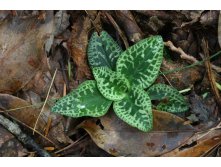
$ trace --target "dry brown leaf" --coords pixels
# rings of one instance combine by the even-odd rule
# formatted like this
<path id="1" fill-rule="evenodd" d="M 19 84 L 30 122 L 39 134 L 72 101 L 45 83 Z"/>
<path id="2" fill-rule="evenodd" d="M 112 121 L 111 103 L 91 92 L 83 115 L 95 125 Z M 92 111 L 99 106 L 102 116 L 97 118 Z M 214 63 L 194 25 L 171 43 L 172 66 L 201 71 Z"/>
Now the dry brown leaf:
<path id="1" fill-rule="evenodd" d="M 89 30 L 91 27 L 91 23 L 89 18 L 88 17 L 80 16 L 82 17 L 78 17 L 78 18 L 72 27 L 72 44 L 71 49 L 72 53 L 71 53 L 73 60 L 76 64 L 77 66 L 76 73 L 77 77 L 76 75 L 77 80 L 82 80 L 86 78 L 90 78 L 91 76 L 90 68 L 89 67 L 87 61 L 86 52 L 87 54 L 88 35 Z"/>
<path id="2" fill-rule="evenodd" d="M 23 87 L 34 77 L 38 70 L 42 67 L 44 56 L 44 42 L 47 37 L 52 33 L 53 29 L 53 11 L 47 11 L 44 20 L 38 18 L 37 16 L 25 19 L 22 19 L 18 17 L 13 18 L 4 20 L 0 26 L 0 79 L 0 93 L 13 93 L 17 91 Z"/>
<path id="3" fill-rule="evenodd" d="M 115 112 L 110 112 L 106 115 L 100 118 L 100 122 L 96 119 L 90 119 L 83 122 L 80 127 L 85 129 L 89 134 L 93 140 L 98 146 L 114 156 L 158 156 L 174 149 L 180 145 L 192 136 L 194 132 L 193 128 L 189 125 L 184 125 L 182 119 L 174 115 L 164 112 L 154 111 L 154 129 L 148 133 L 142 132 L 128 125 L 118 118 L 114 113 Z"/>
<path id="4" fill-rule="evenodd" d="M 47 126 L 47 121 L 50 116 L 52 120 L 51 125 L 51 126 L 48 133 L 47 138 L 51 140 L 55 145 L 57 147 L 61 146 L 61 144 L 67 144 L 71 141 L 70 140 L 64 133 L 64 128 L 62 123 L 63 119 L 62 115 L 57 115 L 51 112 L 49 108 L 47 107 L 46 106 L 44 111 L 41 115 L 38 122 L 36 130 L 40 132 L 43 135 Z M 40 109 L 35 108 L 31 107 L 27 107 L 25 108 L 12 111 L 8 111 L 7 113 L 32 128 L 33 128 L 36 122 L 36 120 L 40 112 Z M 0 108 L 4 110 L 8 110 L 12 109 L 19 108 L 26 106 L 30 106 L 31 104 L 24 100 L 11 95 L 4 94 L 0 94 Z M 42 143 L 43 141 L 42 145 L 48 146 L 48 144 L 53 144 L 48 142 L 45 139 L 40 136 L 39 135 L 39 139 Z"/>
<path id="5" fill-rule="evenodd" d="M 186 143 L 172 151 L 165 154 L 162 156 L 183 157 L 193 157 L 206 156 L 208 152 L 209 152 L 214 148 L 221 144 L 221 130 L 216 130 L 212 131 L 207 135 L 200 139 L 195 141 L 194 138 L 197 138 L 197 135 L 196 135 L 189 139 Z M 196 142 L 193 142 L 194 141 Z"/>

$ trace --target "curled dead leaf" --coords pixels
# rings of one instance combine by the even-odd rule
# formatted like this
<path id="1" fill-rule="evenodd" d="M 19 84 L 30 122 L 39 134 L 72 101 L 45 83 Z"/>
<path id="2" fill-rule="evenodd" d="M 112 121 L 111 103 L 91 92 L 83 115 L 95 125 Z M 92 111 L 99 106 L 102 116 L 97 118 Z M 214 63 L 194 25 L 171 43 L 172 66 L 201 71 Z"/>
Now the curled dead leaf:
<path id="1" fill-rule="evenodd" d="M 205 136 L 200 139 L 196 139 L 200 136 L 197 134 L 192 137 L 182 145 L 174 150 L 163 155 L 163 156 L 182 157 L 196 157 L 205 156 L 214 148 L 220 145 L 221 143 L 221 130 L 216 130 L 212 131 Z"/>

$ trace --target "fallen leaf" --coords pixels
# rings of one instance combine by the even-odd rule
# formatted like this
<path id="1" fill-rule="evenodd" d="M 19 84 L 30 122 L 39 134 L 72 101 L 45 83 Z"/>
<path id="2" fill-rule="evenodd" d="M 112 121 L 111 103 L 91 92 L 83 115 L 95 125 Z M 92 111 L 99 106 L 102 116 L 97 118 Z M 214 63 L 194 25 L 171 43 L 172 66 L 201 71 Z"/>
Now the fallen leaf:
<path id="1" fill-rule="evenodd" d="M 219 15 L 219 11 L 211 10 L 212 11 L 207 11 L 203 13 L 202 14 L 200 18 L 200 23 L 204 26 L 213 26 L 217 25 Z"/>
<path id="2" fill-rule="evenodd" d="M 199 96 L 193 91 L 192 91 L 189 97 L 190 105 L 190 112 L 195 115 L 199 122 L 200 123 L 202 124 L 198 125 L 198 129 L 204 130 L 213 127 L 218 122 L 217 115 L 214 114 L 214 112 L 216 108 L 216 104 L 214 100 L 213 99 L 212 104 L 207 104 L 209 103 L 205 100 L 207 99 L 203 99 Z M 193 114 L 190 118 L 194 118 Z M 190 120 L 192 121 L 193 120 L 189 119 Z"/>
<path id="3" fill-rule="evenodd" d="M 215 131 L 211 131 L 209 134 L 198 140 L 193 140 L 199 136 L 197 134 L 192 137 L 182 145 L 174 150 L 163 155 L 161 156 L 164 156 L 169 157 L 167 156 L 176 157 L 193 157 L 206 156 L 208 152 L 210 152 L 214 148 L 221 144 L 221 130 L 213 130 Z"/>
<path id="4" fill-rule="evenodd" d="M 65 11 L 59 10 L 61 11 L 58 11 L 55 15 L 55 36 L 60 34 L 70 25 L 69 20 L 70 15 Z"/>
<path id="5" fill-rule="evenodd" d="M 1 10 L 0 13 L 0 23 L 5 19 L 11 14 L 11 11 L 7 10 Z"/>
<path id="6" fill-rule="evenodd" d="M 0 109 L 7 110 L 19 108 L 22 108 L 20 109 L 9 111 L 7 111 L 7 113 L 17 119 L 21 122 L 30 127 L 33 128 L 36 122 L 38 116 L 40 112 L 40 109 L 36 107 L 24 107 L 26 106 L 30 106 L 31 104 L 24 100 L 14 96 L 6 94 L 0 94 Z M 42 134 L 44 134 L 47 123 L 48 118 L 51 117 L 52 120 L 50 128 L 48 133 L 47 138 L 51 140 L 54 143 L 51 143 L 46 140 L 41 136 L 39 136 L 39 141 L 43 142 L 41 144 L 46 146 L 50 145 L 55 144 L 55 147 L 57 147 L 70 143 L 70 139 L 65 135 L 64 130 L 63 123 L 62 125 L 63 118 L 61 115 L 57 115 L 49 111 L 51 110 L 46 106 L 44 111 L 42 112 L 37 124 L 36 130 L 40 132 Z"/>
<path id="7" fill-rule="evenodd" d="M 0 93 L 7 93 L 11 94 L 17 91 L 23 87 L 35 76 L 37 72 L 42 66 L 43 59 L 46 58 L 44 54 L 44 42 L 47 37 L 52 33 L 53 29 L 53 11 L 47 11 L 44 20 L 40 20 L 37 16 L 25 19 L 22 19 L 18 17 L 14 17 L 10 19 L 6 19 L 1 23 L 0 28 L 0 81 Z"/>
<path id="8" fill-rule="evenodd" d="M 72 27 L 72 38 L 71 55 L 73 59 L 77 66 L 76 73 L 77 77 L 76 75 L 77 80 L 83 80 L 86 78 L 90 78 L 91 76 L 90 68 L 88 67 L 86 54 L 87 54 L 88 35 L 89 30 L 91 27 L 91 23 L 88 17 L 87 17 L 81 16 L 83 17 L 79 17 L 74 23 Z"/>
<path id="9" fill-rule="evenodd" d="M 164 112 L 154 111 L 154 129 L 151 131 L 146 133 L 138 130 L 128 125 L 118 118 L 112 111 L 107 114 L 99 119 L 94 118 L 92 119 L 86 120 L 78 127 L 84 128 L 88 132 L 92 139 L 98 146 L 114 156 L 158 156 L 174 149 L 180 145 L 193 135 L 194 129 L 189 125 L 184 125 L 182 119 L 174 115 Z"/>

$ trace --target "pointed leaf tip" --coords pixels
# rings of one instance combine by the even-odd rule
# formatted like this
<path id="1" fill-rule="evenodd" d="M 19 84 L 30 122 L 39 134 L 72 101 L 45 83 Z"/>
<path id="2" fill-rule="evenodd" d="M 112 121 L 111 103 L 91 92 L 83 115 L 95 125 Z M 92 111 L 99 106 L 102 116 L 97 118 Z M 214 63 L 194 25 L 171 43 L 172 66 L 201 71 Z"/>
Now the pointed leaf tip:
<path id="1" fill-rule="evenodd" d="M 162 61 L 163 57 L 163 46 L 164 48 L 163 40 L 161 36 L 154 36 L 150 37 L 140 41 L 134 45 L 130 47 L 125 51 L 121 54 L 117 62 L 117 71 L 120 73 L 124 74 L 128 79 L 131 84 L 131 85 L 135 85 L 140 86 L 144 89 L 149 87 L 156 79 L 158 75 Z"/>
<path id="2" fill-rule="evenodd" d="M 172 87 L 168 85 L 162 84 L 159 83 L 152 86 L 147 90 L 147 95 L 148 93 L 152 101 L 153 100 L 160 100 L 161 102 L 157 105 L 157 109 L 160 110 L 170 112 L 172 113 L 183 112 L 187 111 L 189 107 L 187 102 L 183 96 L 179 93 L 179 91 Z"/>
<path id="3" fill-rule="evenodd" d="M 96 67 L 100 67 L 104 66 L 108 67 L 113 70 L 115 70 L 116 66 L 116 62 L 119 56 L 122 52 L 122 50 L 121 48 L 106 31 L 102 31 L 100 35 L 100 37 L 95 31 L 92 35 L 89 41 L 88 48 L 88 52 L 87 50 L 89 63 L 91 67 L 91 68 Z"/>
<path id="4" fill-rule="evenodd" d="M 151 104 L 150 98 L 144 90 L 138 87 L 133 87 L 126 97 L 123 100 L 115 102 L 114 103 L 113 107 L 115 112 L 117 116 L 125 122 L 132 126 L 137 128 L 142 131 L 147 132 L 151 130 L 153 126 L 153 118 Z"/>

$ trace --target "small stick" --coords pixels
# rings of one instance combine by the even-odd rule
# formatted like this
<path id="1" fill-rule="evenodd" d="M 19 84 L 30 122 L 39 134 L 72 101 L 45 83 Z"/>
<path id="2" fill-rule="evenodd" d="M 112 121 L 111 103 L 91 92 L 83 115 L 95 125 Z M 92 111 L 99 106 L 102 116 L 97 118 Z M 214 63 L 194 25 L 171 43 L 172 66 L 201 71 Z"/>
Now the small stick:
<path id="1" fill-rule="evenodd" d="M 168 42 L 164 42 L 164 45 L 170 48 L 170 50 L 175 51 L 173 52 L 179 53 L 181 58 L 184 59 L 188 60 L 194 63 L 198 63 L 199 61 L 195 58 L 192 56 L 185 53 L 182 49 L 183 48 L 178 47 L 180 48 L 175 47 L 173 43 L 170 41 L 166 41 Z M 213 69 L 219 73 L 221 72 L 221 68 L 217 66 L 213 65 L 211 65 Z"/>
<path id="2" fill-rule="evenodd" d="M 35 124 L 33 130 L 33 135 L 36 129 L 37 124 L 39 120 L 40 116 L 43 111 L 48 99 L 49 95 L 51 89 L 56 75 L 57 71 L 57 69 L 56 69 L 53 76 L 49 89 L 45 100 L 41 110 L 38 116 Z"/>
<path id="3" fill-rule="evenodd" d="M 28 129 L 33 130 L 33 128 L 24 123 L 11 115 L 5 112 L 4 113 L 4 114 L 14 120 L 18 123 L 22 125 L 23 126 L 27 127 Z M 56 146 L 56 144 L 48 138 L 42 134 L 37 130 L 35 130 L 35 132 L 49 142 L 55 146 Z"/>
<path id="4" fill-rule="evenodd" d="M 50 154 L 43 149 L 29 136 L 21 131 L 21 130 L 17 124 L 12 122 L 8 119 L 1 115 L 0 116 L 0 124 L 13 134 L 17 137 L 18 140 L 28 147 L 31 148 L 35 151 L 36 151 L 39 156 L 46 157 L 50 157 Z"/>
<path id="5" fill-rule="evenodd" d="M 122 39 L 126 48 L 130 47 L 129 46 L 127 39 L 125 35 L 118 25 L 110 14 L 106 12 L 104 12 L 104 14 L 109 20 L 113 26 L 117 31 Z"/>
<path id="6" fill-rule="evenodd" d="M 211 89 L 215 97 L 215 99 L 217 103 L 219 106 L 220 108 L 221 106 L 221 98 L 219 92 L 219 91 L 216 85 L 216 81 L 212 70 L 212 67 L 208 58 L 209 58 L 208 44 L 204 38 L 203 38 L 201 46 L 203 51 L 204 55 L 200 54 L 205 58 L 205 64 L 208 78 L 210 82 Z"/>

